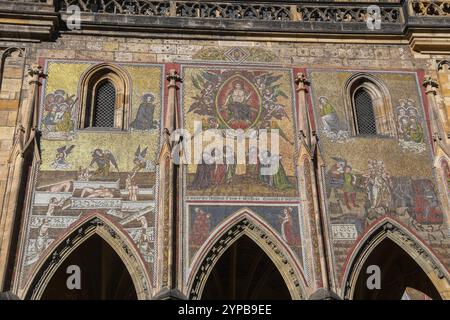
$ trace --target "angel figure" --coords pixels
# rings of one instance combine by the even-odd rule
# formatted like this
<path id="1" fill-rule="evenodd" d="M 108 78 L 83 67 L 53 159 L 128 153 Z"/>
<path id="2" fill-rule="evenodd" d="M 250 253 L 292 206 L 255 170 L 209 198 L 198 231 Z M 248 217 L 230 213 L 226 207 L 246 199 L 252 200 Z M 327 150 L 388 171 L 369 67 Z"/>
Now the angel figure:
<path id="1" fill-rule="evenodd" d="M 57 149 L 55 158 L 51 166 L 56 169 L 66 169 L 70 167 L 70 165 L 66 163 L 66 157 L 71 153 L 75 146 L 75 145 L 68 146 L 66 145 Z"/>
<path id="2" fill-rule="evenodd" d="M 119 173 L 119 170 L 117 162 L 114 156 L 109 150 L 95 149 L 92 153 L 92 160 L 90 164 L 91 168 L 95 163 L 97 167 L 97 169 L 94 174 L 100 174 L 103 176 L 108 176 L 110 172 L 111 164 Z"/>
<path id="3" fill-rule="evenodd" d="M 139 144 L 138 148 L 135 153 L 135 157 L 133 161 L 134 165 L 132 172 L 135 173 L 141 170 L 146 168 L 147 161 L 145 159 L 146 156 L 148 151 L 148 147 L 145 147 L 145 148 L 141 150 L 141 146 Z"/>

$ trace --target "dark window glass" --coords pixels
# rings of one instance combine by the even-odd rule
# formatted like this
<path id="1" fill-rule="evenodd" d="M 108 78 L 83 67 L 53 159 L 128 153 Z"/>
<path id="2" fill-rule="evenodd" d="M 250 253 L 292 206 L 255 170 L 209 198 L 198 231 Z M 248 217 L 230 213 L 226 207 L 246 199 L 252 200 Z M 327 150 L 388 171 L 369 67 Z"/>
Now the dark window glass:
<path id="1" fill-rule="evenodd" d="M 364 89 L 360 89 L 355 93 L 354 98 L 356 121 L 357 128 L 360 135 L 377 135 L 376 123 L 373 105 L 372 99 L 368 92 Z"/>
<path id="2" fill-rule="evenodd" d="M 95 94 L 95 100 L 92 124 L 93 127 L 114 127 L 114 111 L 115 107 L 116 91 L 114 86 L 110 81 L 105 81 L 97 87 Z"/>

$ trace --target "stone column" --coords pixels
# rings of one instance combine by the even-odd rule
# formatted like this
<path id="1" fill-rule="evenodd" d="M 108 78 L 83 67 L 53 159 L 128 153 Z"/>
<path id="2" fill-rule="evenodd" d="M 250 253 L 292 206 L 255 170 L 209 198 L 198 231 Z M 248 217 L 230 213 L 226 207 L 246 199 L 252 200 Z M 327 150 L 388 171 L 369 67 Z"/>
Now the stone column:
<path id="1" fill-rule="evenodd" d="M 300 143 L 300 154 L 309 161 L 300 163 L 300 173 L 303 169 L 304 178 L 307 183 L 303 188 L 307 188 L 310 182 L 309 194 L 305 200 L 308 201 L 309 213 L 308 211 L 309 219 L 312 251 L 314 264 L 313 272 L 315 280 L 314 289 L 322 288 L 329 289 L 330 285 L 330 281 L 328 273 L 327 256 L 327 251 L 328 247 L 325 242 L 322 217 L 325 206 L 321 205 L 322 191 L 324 189 L 319 171 L 322 165 L 317 147 L 317 137 L 311 126 L 311 122 L 308 105 L 308 87 L 310 83 L 304 73 L 298 73 L 295 79 L 298 102 L 299 106 L 298 117 L 298 127 L 300 132 L 299 139 L 305 143 Z M 305 171 L 305 166 L 309 166 L 309 170 Z"/>
<path id="2" fill-rule="evenodd" d="M 159 198 L 158 241 L 158 258 L 160 262 L 157 273 L 158 277 L 157 290 L 156 298 L 161 299 L 171 299 L 177 288 L 177 262 L 178 254 L 177 250 L 178 232 L 178 227 L 177 208 L 179 199 L 180 185 L 180 176 L 178 167 L 174 162 L 172 156 L 172 151 L 178 142 L 173 139 L 174 130 L 178 127 L 178 83 L 182 81 L 175 69 L 170 71 L 166 78 L 168 82 L 168 103 L 166 112 L 164 118 L 164 127 L 163 142 L 159 157 L 160 187 Z"/>
<path id="3" fill-rule="evenodd" d="M 428 102 L 429 106 L 430 121 L 432 132 L 432 134 L 434 141 L 442 140 L 445 135 L 445 131 L 443 130 L 442 123 L 441 124 L 437 115 L 438 110 L 438 106 L 436 100 L 436 90 L 438 87 L 437 81 L 433 79 L 429 76 L 425 76 L 423 81 L 423 85 L 425 88 Z"/>
<path id="4" fill-rule="evenodd" d="M 178 124 L 178 117 L 177 113 L 178 109 L 178 93 L 177 95 L 178 89 L 177 83 L 182 82 L 181 78 L 178 74 L 176 70 L 170 70 L 170 71 L 166 78 L 169 82 L 168 87 L 168 106 L 167 111 L 165 117 L 165 127 L 168 131 L 169 134 L 171 134 Z"/>
<path id="5" fill-rule="evenodd" d="M 299 108 L 298 117 L 298 127 L 300 131 L 300 135 L 304 138 L 308 147 L 311 147 L 311 131 L 309 115 L 309 110 L 307 100 L 307 95 L 308 91 L 307 88 L 310 83 L 306 77 L 303 73 L 298 73 L 295 79 L 295 82 L 297 86 L 297 95 Z"/>
<path id="6" fill-rule="evenodd" d="M 6 188 L 0 210 L 0 291 L 8 290 L 14 258 L 10 259 L 8 258 L 16 256 L 10 252 L 12 243 L 15 223 L 20 220 L 20 216 L 22 212 L 27 212 L 29 204 L 26 192 L 26 185 L 22 185 L 22 180 L 27 179 L 27 182 L 32 181 L 34 176 L 35 168 L 40 162 L 38 126 L 39 112 L 39 89 L 41 85 L 41 78 L 45 77 L 42 71 L 41 66 L 35 65 L 28 70 L 29 84 L 30 85 L 28 93 L 29 100 L 21 111 L 16 129 L 13 147 L 8 162 L 8 171 L 6 183 Z"/>

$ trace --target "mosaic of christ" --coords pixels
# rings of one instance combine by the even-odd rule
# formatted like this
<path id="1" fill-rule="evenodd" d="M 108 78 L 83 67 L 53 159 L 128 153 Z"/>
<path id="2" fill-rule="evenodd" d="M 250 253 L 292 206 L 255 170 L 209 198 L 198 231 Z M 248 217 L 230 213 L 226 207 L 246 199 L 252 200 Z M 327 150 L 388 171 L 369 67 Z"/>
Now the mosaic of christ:
<path id="1" fill-rule="evenodd" d="M 235 76 L 224 83 L 219 89 L 216 100 L 216 106 L 220 120 L 232 129 L 246 129 L 253 126 L 258 118 L 261 110 L 261 99 L 257 90 L 247 79 L 239 76 Z"/>
<path id="2" fill-rule="evenodd" d="M 206 68 L 189 67 L 184 69 L 184 84 L 183 99 L 185 114 L 185 127 L 192 133 L 194 121 L 201 121 L 203 130 L 214 129 L 219 129 L 225 139 L 230 137 L 224 131 L 229 129 L 254 130 L 265 129 L 269 130 L 277 129 L 280 137 L 280 154 L 276 155 L 264 150 L 255 150 L 259 156 L 257 163 L 235 164 L 228 163 L 229 158 L 235 157 L 230 150 L 234 148 L 228 145 L 215 151 L 215 157 L 223 157 L 225 164 L 199 164 L 190 165 L 188 171 L 188 193 L 192 195 L 215 195 L 232 196 L 236 195 L 277 197 L 282 196 L 296 196 L 296 181 L 293 160 L 295 148 L 294 143 L 294 128 L 292 110 L 292 96 L 291 75 L 287 72 L 279 71 Z M 265 165 L 260 161 L 264 156 L 266 161 L 279 161 L 279 170 L 272 176 L 265 176 L 261 174 L 261 168 Z M 246 144 L 246 160 L 254 150 L 250 150 L 247 139 Z"/>

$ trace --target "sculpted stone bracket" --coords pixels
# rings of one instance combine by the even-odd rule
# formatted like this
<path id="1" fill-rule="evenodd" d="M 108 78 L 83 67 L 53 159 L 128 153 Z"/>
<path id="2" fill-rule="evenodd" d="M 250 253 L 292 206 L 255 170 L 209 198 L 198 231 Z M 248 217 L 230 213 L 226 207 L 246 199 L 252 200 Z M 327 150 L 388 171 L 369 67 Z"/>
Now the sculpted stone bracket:
<path id="1" fill-rule="evenodd" d="M 365 240 L 347 272 L 347 278 L 344 287 L 344 299 L 351 299 L 352 292 L 360 272 L 365 260 L 375 247 L 386 237 L 392 240 L 404 250 L 423 268 L 425 265 L 431 269 L 438 279 L 446 279 L 450 282 L 450 279 L 439 264 L 426 250 L 406 233 L 393 223 L 387 221 L 382 225 Z"/>
<path id="2" fill-rule="evenodd" d="M 138 281 L 133 283 L 141 288 L 136 287 L 139 299 L 149 299 L 151 296 L 151 289 L 146 276 L 143 271 L 138 260 L 126 242 L 113 228 L 97 217 L 90 220 L 75 230 L 53 250 L 53 252 L 41 266 L 39 272 L 29 287 L 34 289 L 27 292 L 25 299 L 39 299 L 44 291 L 46 286 L 64 259 L 68 257 L 80 244 L 94 233 L 106 233 L 113 244 L 113 250 L 120 251 L 126 255 L 128 264 L 126 268 L 130 267 L 134 271 L 130 273 L 132 277 L 137 277 Z"/>
<path id="3" fill-rule="evenodd" d="M 289 282 L 293 284 L 294 288 L 288 288 L 292 291 L 294 289 L 299 295 L 298 299 L 304 299 L 304 298 L 301 288 L 300 281 L 289 260 L 271 237 L 262 229 L 248 219 L 244 218 L 225 233 L 222 236 L 214 245 L 203 260 L 195 276 L 189 295 L 189 299 L 197 300 L 201 298 L 201 295 L 209 274 L 213 267 L 220 257 L 228 248 L 231 244 L 247 231 L 254 234 L 270 248 L 271 257 L 282 263 L 283 270 L 287 271 L 289 278 Z M 289 283 L 285 284 L 290 287 Z"/>

